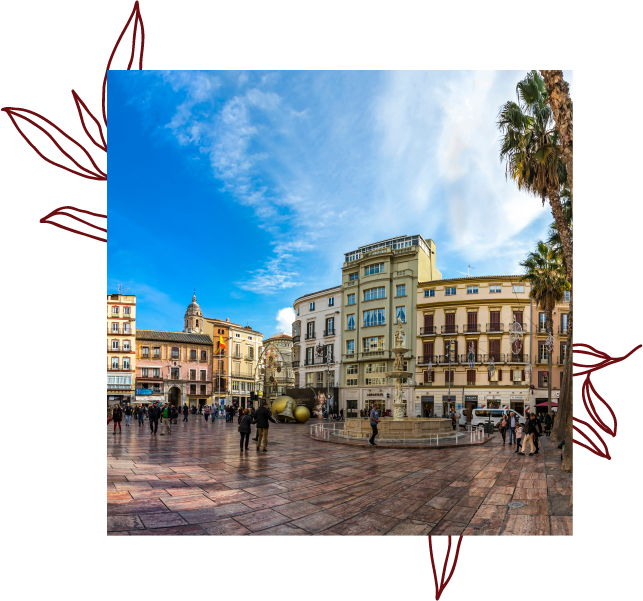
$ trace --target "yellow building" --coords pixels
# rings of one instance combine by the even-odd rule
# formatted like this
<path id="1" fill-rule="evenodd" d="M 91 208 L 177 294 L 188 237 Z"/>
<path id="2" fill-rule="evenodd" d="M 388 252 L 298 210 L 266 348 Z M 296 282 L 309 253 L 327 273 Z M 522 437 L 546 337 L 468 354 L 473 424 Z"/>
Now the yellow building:
<path id="1" fill-rule="evenodd" d="M 116 404 L 134 404 L 135 393 L 136 345 L 136 295 L 111 294 L 107 296 L 107 403 L 112 406 Z"/>

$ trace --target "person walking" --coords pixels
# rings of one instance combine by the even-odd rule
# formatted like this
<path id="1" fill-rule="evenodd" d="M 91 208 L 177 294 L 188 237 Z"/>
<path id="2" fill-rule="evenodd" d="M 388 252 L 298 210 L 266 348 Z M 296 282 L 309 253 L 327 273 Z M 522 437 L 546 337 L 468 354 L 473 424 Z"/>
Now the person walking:
<path id="1" fill-rule="evenodd" d="M 133 412 L 131 406 L 128 404 L 125 408 L 125 424 L 127 427 L 130 426 L 132 414 Z"/>
<path id="2" fill-rule="evenodd" d="M 518 422 L 515 432 L 516 438 L 516 443 L 517 447 L 515 453 L 520 453 L 520 448 L 521 440 L 523 436 L 523 429 L 522 425 Z"/>
<path id="3" fill-rule="evenodd" d="M 161 413 L 160 409 L 156 402 L 149 408 L 148 412 L 150 427 L 151 434 L 156 435 L 158 428 L 158 424 Z"/>
<path id="4" fill-rule="evenodd" d="M 245 449 L 247 452 L 249 443 L 249 439 L 251 432 L 251 425 L 253 420 L 250 414 L 250 409 L 246 408 L 240 413 L 239 420 L 239 425 L 238 430 L 240 434 L 240 452 L 243 452 L 244 448 L 244 439 L 245 441 Z"/>
<path id="5" fill-rule="evenodd" d="M 170 423 L 170 413 L 168 405 L 164 404 L 162 411 L 161 420 L 161 425 L 162 429 L 161 436 L 165 435 L 165 431 L 171 436 Z"/>
<path id="6" fill-rule="evenodd" d="M 542 425 L 540 419 L 540 417 L 535 415 L 536 414 L 531 413 L 531 417 L 534 423 L 534 433 L 533 440 L 536 450 L 534 454 L 538 454 L 539 450 L 539 438 L 542 434 Z"/>
<path id="7" fill-rule="evenodd" d="M 530 445 L 531 451 L 529 454 L 530 456 L 534 454 L 534 445 L 533 438 L 535 430 L 535 426 L 534 422 L 530 417 L 525 426 L 527 426 L 523 430 L 523 441 L 521 450 L 518 454 L 525 455 L 525 451 L 528 442 Z"/>
<path id="8" fill-rule="evenodd" d="M 188 422 L 188 416 L 189 412 L 187 404 L 184 404 L 182 412 L 183 412 L 183 422 Z"/>
<path id="9" fill-rule="evenodd" d="M 546 436 L 550 436 L 552 423 L 551 415 L 548 412 L 545 416 L 544 420 L 545 430 L 545 434 Z"/>
<path id="10" fill-rule="evenodd" d="M 510 447 L 515 441 L 516 435 L 516 427 L 518 421 L 514 412 L 510 412 L 508 420 L 507 426 L 509 433 L 509 443 Z"/>
<path id="11" fill-rule="evenodd" d="M 503 440 L 503 446 L 505 446 L 506 442 L 506 434 L 508 427 L 508 423 L 506 415 L 503 414 L 503 415 L 498 425 L 498 428 Z"/>
<path id="12" fill-rule="evenodd" d="M 203 411 L 204 417 L 206 424 L 208 423 L 209 418 L 210 414 L 210 410 L 209 406 L 206 406 Z"/>
<path id="13" fill-rule="evenodd" d="M 259 451 L 263 439 L 263 452 L 267 452 L 268 437 L 269 421 L 278 424 L 267 407 L 268 405 L 267 401 L 263 401 L 262 406 L 258 409 L 254 419 L 251 423 L 257 425 L 257 451 Z"/>
<path id="14" fill-rule="evenodd" d="M 137 405 L 134 411 L 134 417 L 138 420 L 138 424 L 140 428 L 143 424 L 144 414 L 142 407 L 139 405 Z"/>
<path id="15" fill-rule="evenodd" d="M 370 414 L 370 425 L 372 429 L 372 435 L 368 442 L 372 446 L 376 446 L 375 439 L 378 434 L 378 430 L 377 426 L 379 422 L 378 404 L 374 404 L 371 409 Z"/>
<path id="16" fill-rule="evenodd" d="M 177 424 L 178 422 L 178 418 L 179 412 L 177 407 L 173 405 L 171 406 L 170 407 L 170 415 L 171 423 Z M 170 434 L 171 432 L 171 425 L 170 427 Z"/>
<path id="17" fill-rule="evenodd" d="M 340 410 L 340 419 L 343 420 L 344 418 L 344 412 L 343 408 L 341 409 Z"/>
<path id="18" fill-rule="evenodd" d="M 114 423 L 114 430 L 113 434 L 116 435 L 116 427 L 118 423 L 119 433 L 122 433 L 121 423 L 123 414 L 122 410 L 117 403 L 114 407 L 112 414 L 112 418 Z"/>

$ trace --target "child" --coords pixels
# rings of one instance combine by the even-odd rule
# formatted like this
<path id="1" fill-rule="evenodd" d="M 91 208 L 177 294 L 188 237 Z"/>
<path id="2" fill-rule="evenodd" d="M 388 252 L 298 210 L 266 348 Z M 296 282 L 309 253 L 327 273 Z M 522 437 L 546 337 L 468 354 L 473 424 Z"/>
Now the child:
<path id="1" fill-rule="evenodd" d="M 523 429 L 522 425 L 518 422 L 516 429 L 516 438 L 517 448 L 515 452 L 518 453 L 520 450 L 520 445 L 523 434 Z"/>

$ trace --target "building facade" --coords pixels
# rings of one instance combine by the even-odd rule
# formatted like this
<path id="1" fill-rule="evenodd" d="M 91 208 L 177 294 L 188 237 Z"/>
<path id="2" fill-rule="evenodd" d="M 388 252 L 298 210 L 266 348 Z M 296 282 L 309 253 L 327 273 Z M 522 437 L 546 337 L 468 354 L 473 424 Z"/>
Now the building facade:
<path id="1" fill-rule="evenodd" d="M 211 318 L 204 318 L 204 334 L 209 335 L 213 342 L 213 403 L 218 407 L 225 404 L 231 390 L 231 386 L 229 377 L 230 373 L 230 364 L 229 350 L 230 342 L 230 324 L 229 320 L 222 320 Z"/>
<path id="2" fill-rule="evenodd" d="M 414 413 L 423 417 L 432 414 L 439 416 L 446 415 L 451 409 L 469 416 L 473 408 L 511 408 L 522 414 L 528 409 L 534 411 L 535 399 L 542 396 L 540 384 L 544 383 L 544 397 L 546 402 L 549 370 L 542 365 L 548 361 L 544 343 L 547 337 L 546 332 L 538 330 L 539 318 L 537 309 L 529 297 L 530 285 L 520 281 L 520 276 L 484 276 L 420 282 L 417 289 L 416 378 Z M 514 321 L 520 324 L 523 334 L 520 342 L 511 342 L 510 327 Z M 565 347 L 561 346 L 560 333 L 556 332 L 556 346 L 564 360 Z M 566 321 L 558 309 L 555 324 L 566 328 Z M 494 369 L 490 378 L 489 369 L 493 358 Z M 553 381 L 561 376 L 552 373 Z"/>
<path id="3" fill-rule="evenodd" d="M 181 332 L 138 330 L 136 340 L 137 371 L 136 376 L 137 402 L 143 403 L 160 400 L 179 407 L 185 404 L 197 406 L 211 405 L 212 401 L 212 356 L 213 346 L 211 338 L 207 335 Z"/>
<path id="4" fill-rule="evenodd" d="M 136 347 L 136 295 L 107 294 L 107 403 L 112 406 L 116 404 L 133 404 L 135 399 Z"/>
<path id="5" fill-rule="evenodd" d="M 288 333 L 277 333 L 264 341 L 259 360 L 258 372 L 263 380 L 263 385 L 260 397 L 269 400 L 285 394 L 287 388 L 293 388 L 295 379 L 294 372 L 292 365 L 293 339 Z"/>
<path id="6" fill-rule="evenodd" d="M 339 375 L 341 355 L 342 287 L 337 286 L 322 291 L 302 296 L 294 301 L 293 306 L 297 317 L 292 330 L 293 337 L 292 364 L 294 375 L 294 387 L 320 388 L 335 387 L 339 381 Z M 318 357 L 317 348 L 321 344 L 322 354 Z"/>
<path id="7" fill-rule="evenodd" d="M 340 407 L 347 416 L 358 416 L 360 410 L 367 410 L 376 402 L 383 411 L 392 410 L 395 389 L 394 383 L 380 374 L 393 369 L 393 358 L 389 349 L 393 346 L 394 334 L 398 320 L 403 324 L 405 343 L 409 350 L 404 359 L 405 371 L 415 372 L 416 346 L 413 339 L 416 331 L 417 309 L 416 305 L 418 281 L 438 280 L 442 277 L 435 264 L 435 243 L 418 235 L 397 237 L 361 247 L 346 254 L 342 270 L 342 303 L 340 389 Z M 414 398 L 414 383 L 412 378 L 403 384 L 403 394 L 409 407 Z"/>

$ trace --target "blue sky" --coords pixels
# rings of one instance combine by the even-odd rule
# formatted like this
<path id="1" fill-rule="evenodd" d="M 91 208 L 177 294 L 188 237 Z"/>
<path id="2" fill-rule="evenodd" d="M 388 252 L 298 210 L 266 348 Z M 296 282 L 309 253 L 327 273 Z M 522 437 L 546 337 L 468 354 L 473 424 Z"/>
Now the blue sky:
<path id="1" fill-rule="evenodd" d="M 368 243 L 395 236 L 420 234 L 437 242 L 437 264 L 444 277 L 458 277 L 471 263 L 473 275 L 511 274 L 520 272 L 518 263 L 546 231 L 552 219 L 550 209 L 505 181 L 505 170 L 498 157 L 499 137 L 495 124 L 499 106 L 515 97 L 515 84 L 527 73 L 523 71 L 475 72 L 284 72 L 110 71 L 108 83 L 109 152 L 108 157 L 108 292 L 114 292 L 119 282 L 138 298 L 138 328 L 180 330 L 194 288 L 205 315 L 249 325 L 267 335 L 290 328 L 292 303 L 298 296 L 340 284 L 344 253 Z M 572 72 L 564 72 L 571 86 Z"/>

